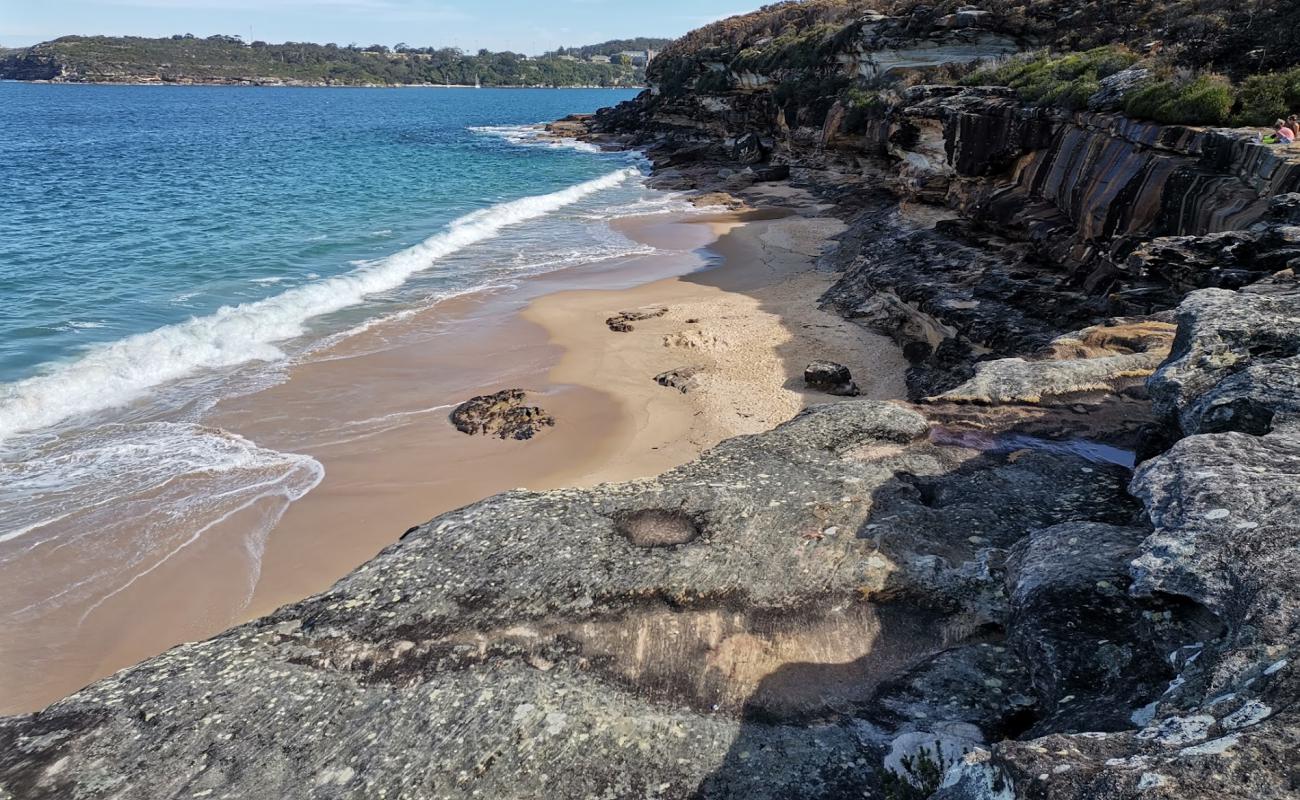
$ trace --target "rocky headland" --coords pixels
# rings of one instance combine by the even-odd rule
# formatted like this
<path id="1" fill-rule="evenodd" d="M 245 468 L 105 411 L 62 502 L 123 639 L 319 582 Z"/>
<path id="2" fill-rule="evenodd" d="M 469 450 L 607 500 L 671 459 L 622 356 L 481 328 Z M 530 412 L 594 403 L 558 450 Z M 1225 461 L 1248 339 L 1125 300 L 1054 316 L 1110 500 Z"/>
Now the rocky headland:
<path id="1" fill-rule="evenodd" d="M 1006 86 L 969 86 L 954 78 L 980 58 L 1117 39 L 1102 23 L 1127 14 L 1173 13 L 1178 3 L 1055 3 L 1057 27 L 998 3 L 877 6 L 812 0 L 721 22 L 681 39 L 650 66 L 651 91 L 563 130 L 612 146 L 644 148 L 663 187 L 732 195 L 752 207 L 780 205 L 792 185 L 813 196 L 844 223 L 820 265 L 834 280 L 821 306 L 897 342 L 908 361 L 908 403 L 853 398 L 811 408 L 771 431 L 731 439 L 657 478 L 576 490 L 504 493 L 422 524 L 326 592 L 205 641 L 181 646 L 99 682 L 41 712 L 0 720 L 0 795 L 7 798 L 368 797 L 1119 799 L 1300 797 L 1300 213 L 1300 151 L 1260 144 L 1250 131 L 1141 121 L 1121 113 L 1115 96 L 1141 85 L 1140 75 L 1098 86 L 1081 109 L 1029 103 Z M 610 317 L 608 337 L 636 336 L 645 308 Z M 1203 39 L 1196 53 L 1240 48 L 1240 30 Z M 846 75 L 877 92 L 861 104 L 844 91 Z M 661 374 L 663 384 L 689 394 L 692 375 Z M 1252 35 L 1262 48 L 1282 34 L 1270 26 Z"/>

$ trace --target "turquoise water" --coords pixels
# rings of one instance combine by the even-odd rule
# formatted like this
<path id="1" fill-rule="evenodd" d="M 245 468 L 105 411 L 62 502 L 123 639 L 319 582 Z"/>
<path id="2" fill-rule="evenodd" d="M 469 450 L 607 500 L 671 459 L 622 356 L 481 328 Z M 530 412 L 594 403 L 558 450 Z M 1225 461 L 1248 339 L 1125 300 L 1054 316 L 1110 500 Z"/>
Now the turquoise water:
<path id="1" fill-rule="evenodd" d="M 535 123 L 617 102 L 631 93 L 602 90 L 337 90 L 0 84 L 0 455 L 0 702 L 21 683 L 40 683 L 45 665 L 89 659 L 81 675 L 94 676 L 98 657 L 80 634 L 91 629 L 112 638 L 139 622 L 110 603 L 181 555 L 214 554 L 241 567 L 219 572 L 200 597 L 214 630 L 228 623 L 254 594 L 268 537 L 289 507 L 322 484 L 327 468 L 310 442 L 354 441 L 445 410 L 457 397 L 415 394 L 411 405 L 375 403 L 378 415 L 322 420 L 305 437 L 282 432 L 261 443 L 222 426 L 221 408 L 288 380 L 304 365 L 413 343 L 437 348 L 443 325 L 473 325 L 437 315 L 440 299 L 486 288 L 506 299 L 523 277 L 595 262 L 614 271 L 652 249 L 627 239 L 610 222 L 622 216 L 685 208 L 683 200 L 644 187 L 640 156 L 539 138 Z M 358 397 L 385 396 L 392 386 L 354 386 Z M 287 414 L 269 401 L 262 411 Z"/>
<path id="2" fill-rule="evenodd" d="M 458 292 L 581 261 L 615 257 L 635 248 L 601 221 L 619 210 L 653 205 L 656 197 L 642 187 L 635 157 L 534 140 L 525 125 L 618 102 L 633 93 L 607 90 L 338 90 L 199 87 L 133 87 L 0 84 L 0 277 L 0 442 L 95 419 L 214 370 L 290 358 L 322 337 Z"/>

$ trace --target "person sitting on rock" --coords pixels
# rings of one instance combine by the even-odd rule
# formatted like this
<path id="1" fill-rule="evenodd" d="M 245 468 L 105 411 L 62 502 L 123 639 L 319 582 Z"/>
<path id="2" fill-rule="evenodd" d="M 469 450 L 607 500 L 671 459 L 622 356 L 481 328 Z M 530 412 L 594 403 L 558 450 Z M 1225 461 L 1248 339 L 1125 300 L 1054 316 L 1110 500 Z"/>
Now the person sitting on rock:
<path id="1" fill-rule="evenodd" d="M 1287 126 L 1295 136 L 1296 138 L 1300 138 L 1300 115 L 1293 114 L 1288 117 Z"/>
<path id="2" fill-rule="evenodd" d="M 1274 130 L 1279 142 L 1288 144 L 1293 142 L 1296 137 L 1295 132 L 1290 129 L 1284 120 L 1278 119 L 1275 123 Z"/>

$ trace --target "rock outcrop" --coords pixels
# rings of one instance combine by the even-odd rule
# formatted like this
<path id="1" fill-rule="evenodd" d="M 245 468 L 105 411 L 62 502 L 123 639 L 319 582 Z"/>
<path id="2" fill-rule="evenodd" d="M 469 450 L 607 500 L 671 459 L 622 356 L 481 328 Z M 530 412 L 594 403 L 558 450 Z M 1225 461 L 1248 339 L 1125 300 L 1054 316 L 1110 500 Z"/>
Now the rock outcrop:
<path id="1" fill-rule="evenodd" d="M 1277 323 L 1300 312 L 1294 276 L 1287 275 L 1241 292 L 1209 289 L 1192 294 L 1179 308 L 1180 331 L 1172 358 L 1150 383 L 1158 406 L 1187 436 L 1166 452 L 1140 466 L 1130 489 L 1144 504 L 1155 530 L 1135 547 L 1133 535 L 1119 536 L 1131 583 L 1109 613 L 1130 602 L 1160 597 L 1199 611 L 1201 634 L 1165 642 L 1167 662 L 1176 673 L 1156 699 L 1133 712 L 1127 731 L 1088 725 L 1042 739 L 999 743 L 990 750 L 972 751 L 947 773 L 938 798 L 985 798 L 995 784 L 1015 796 L 1086 797 L 1277 798 L 1297 796 L 1296 753 L 1300 752 L 1300 675 L 1295 668 L 1300 639 L 1300 530 L 1294 486 L 1300 471 L 1300 437 L 1291 414 L 1297 394 L 1282 381 L 1274 391 L 1262 392 L 1248 380 L 1233 378 L 1286 357 Z M 1087 666 L 1095 656 L 1068 652 L 1071 667 Z M 1102 619 L 1100 610 L 1088 614 L 1088 626 Z M 1035 635 L 1033 642 L 1053 643 L 1050 636 Z"/>
<path id="2" fill-rule="evenodd" d="M 17 797 L 179 797 L 210 791 L 238 796 L 337 797 L 387 793 L 411 797 L 658 796 L 838 797 L 880 786 L 882 760 L 900 736 L 935 729 L 934 703 L 956 704 L 972 738 L 992 741 L 1036 707 L 1027 693 L 1011 704 L 988 698 L 989 685 L 1024 685 L 1025 676 L 1002 643 L 1007 608 L 1000 575 L 1006 550 L 1029 529 L 1072 523 L 1129 525 L 1141 522 L 1124 491 L 1125 471 L 1046 451 L 1014 459 L 929 443 L 925 418 L 904 408 L 854 401 L 817 408 L 769 434 L 733 440 L 659 479 L 581 491 L 509 493 L 430 521 L 325 593 L 203 643 L 185 645 L 98 683 L 41 713 L 0 721 L 0 785 Z M 952 696 L 917 695 L 917 688 L 958 674 L 977 679 Z"/>

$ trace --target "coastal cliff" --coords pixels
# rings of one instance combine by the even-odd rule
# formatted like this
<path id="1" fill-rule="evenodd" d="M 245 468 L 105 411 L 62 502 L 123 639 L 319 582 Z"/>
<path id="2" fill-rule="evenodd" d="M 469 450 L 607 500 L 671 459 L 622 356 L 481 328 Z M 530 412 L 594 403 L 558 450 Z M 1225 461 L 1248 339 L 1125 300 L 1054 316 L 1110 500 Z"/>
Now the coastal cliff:
<path id="1" fill-rule="evenodd" d="M 1300 152 L 1261 144 L 1248 131 L 1155 123 L 1127 117 L 1102 83 L 1080 109 L 1026 102 L 1012 87 L 961 84 L 974 62 L 1055 44 L 1105 45 L 1117 35 L 1078 14 L 1161 14 L 1180 4 L 1070 4 L 1053 19 L 1079 21 L 1067 34 L 994 3 L 882 10 L 825 1 L 779 6 L 685 36 L 650 67 L 652 89 L 634 101 L 558 128 L 608 145 L 645 148 L 663 187 L 732 192 L 758 205 L 786 180 L 817 194 L 848 226 L 821 264 L 838 275 L 823 305 L 898 342 L 909 361 L 910 404 L 852 400 L 812 408 L 771 432 L 732 439 L 659 478 L 581 490 L 504 493 L 421 525 L 328 591 L 204 642 L 185 645 L 103 680 L 39 713 L 0 720 L 0 798 L 296 797 L 1015 798 L 1278 798 L 1300 796 L 1300 535 L 1295 488 L 1300 468 Z M 1197 56 L 1240 45 L 1239 32 L 1221 32 Z"/>

